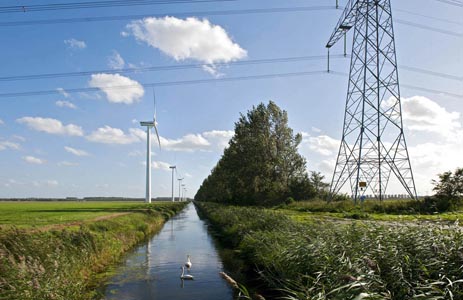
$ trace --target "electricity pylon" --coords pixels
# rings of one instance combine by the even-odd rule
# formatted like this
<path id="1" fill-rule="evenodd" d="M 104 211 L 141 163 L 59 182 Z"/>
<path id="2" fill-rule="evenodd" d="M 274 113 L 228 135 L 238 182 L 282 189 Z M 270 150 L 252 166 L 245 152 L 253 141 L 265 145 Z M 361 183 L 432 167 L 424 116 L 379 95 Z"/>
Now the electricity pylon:
<path id="1" fill-rule="evenodd" d="M 390 0 L 349 0 L 331 37 L 326 46 L 328 50 L 352 28 L 354 32 L 348 90 L 345 111 L 342 139 L 330 189 L 332 195 L 339 193 L 344 185 L 349 182 L 354 201 L 369 191 L 379 200 L 383 199 L 392 173 L 402 185 L 410 197 L 416 199 L 416 190 L 408 152 L 403 130 L 402 113 L 391 8 Z"/>

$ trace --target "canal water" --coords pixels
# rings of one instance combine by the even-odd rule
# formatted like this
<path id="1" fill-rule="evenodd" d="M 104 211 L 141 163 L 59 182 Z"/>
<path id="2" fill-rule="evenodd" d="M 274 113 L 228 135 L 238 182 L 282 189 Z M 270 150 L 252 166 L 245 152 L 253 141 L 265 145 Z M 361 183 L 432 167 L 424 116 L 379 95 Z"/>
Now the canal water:
<path id="1" fill-rule="evenodd" d="M 114 275 L 104 286 L 104 299 L 109 300 L 167 300 L 171 299 L 180 300 L 233 300 L 233 291 L 220 276 L 219 272 L 223 271 L 223 266 L 211 236 L 208 232 L 206 223 L 200 220 L 193 204 L 189 204 L 181 213 L 166 222 L 162 230 L 145 244 L 137 248 L 127 256 L 124 263 L 115 269 Z M 181 267 L 186 261 L 187 254 L 191 256 L 192 267 L 189 273 L 184 273 L 194 275 L 194 280 L 180 280 Z"/>

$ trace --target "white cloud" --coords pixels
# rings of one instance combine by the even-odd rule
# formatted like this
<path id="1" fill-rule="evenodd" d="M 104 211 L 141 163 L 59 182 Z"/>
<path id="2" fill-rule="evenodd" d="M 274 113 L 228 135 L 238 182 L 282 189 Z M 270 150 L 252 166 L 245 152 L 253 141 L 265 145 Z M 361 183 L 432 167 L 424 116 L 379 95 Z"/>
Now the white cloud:
<path id="1" fill-rule="evenodd" d="M 66 44 L 69 48 L 74 49 L 85 49 L 87 46 L 85 42 L 84 41 L 80 41 L 76 39 L 72 38 L 70 39 L 64 40 L 64 44 Z"/>
<path id="2" fill-rule="evenodd" d="M 227 147 L 230 140 L 234 135 L 234 131 L 224 131 L 215 130 L 211 131 L 208 131 L 203 133 L 202 135 L 213 145 L 219 150 L 222 150 Z"/>
<path id="3" fill-rule="evenodd" d="M 58 88 L 56 89 L 63 97 L 67 98 L 70 97 L 69 93 L 68 93 L 62 88 Z"/>
<path id="4" fill-rule="evenodd" d="M 168 150 L 175 151 L 181 151 L 192 152 L 198 150 L 209 150 L 210 146 L 211 146 L 210 142 L 205 139 L 201 134 L 188 134 L 179 139 L 167 139 L 160 136 L 161 143 L 161 147 Z"/>
<path id="5" fill-rule="evenodd" d="M 89 153 L 83 150 L 77 149 L 71 147 L 65 146 L 64 149 L 68 152 L 74 155 L 79 156 L 89 156 Z"/>
<path id="6" fill-rule="evenodd" d="M 133 35 L 136 39 L 162 51 L 162 52 L 178 61 L 189 59 L 200 61 L 209 65 L 206 69 L 209 72 L 215 73 L 214 63 L 225 63 L 245 58 L 247 55 L 247 51 L 242 49 L 240 45 L 232 41 L 225 29 L 220 26 L 212 24 L 206 19 L 200 20 L 193 17 L 182 19 L 167 16 L 163 18 L 146 18 L 142 20 L 133 21 L 126 26 L 127 31 L 122 33 L 123 36 Z"/>
<path id="7" fill-rule="evenodd" d="M 133 130 L 131 128 L 127 134 L 122 130 L 117 128 L 113 128 L 109 126 L 104 126 L 106 127 L 99 128 L 86 137 L 90 141 L 98 143 L 111 144 L 129 144 L 134 143 L 140 141 L 140 140 L 137 136 L 133 134 Z"/>
<path id="8" fill-rule="evenodd" d="M 313 137 L 306 133 L 303 135 L 303 139 L 302 146 L 307 147 L 311 150 L 315 152 L 324 156 L 331 156 L 338 151 L 341 142 L 326 135 L 322 135 Z"/>
<path id="9" fill-rule="evenodd" d="M 0 121 L 0 125 L 4 125 L 4 122 L 1 118 Z"/>
<path id="10" fill-rule="evenodd" d="M 28 163 L 33 164 L 42 164 L 46 163 L 46 160 L 45 160 L 31 156 L 24 156 L 23 159 L 25 161 Z"/>
<path id="11" fill-rule="evenodd" d="M 144 89 L 142 85 L 136 81 L 124 76 L 117 74 L 105 74 L 102 73 L 98 74 L 92 74 L 89 82 L 89 86 L 100 89 L 106 96 L 109 102 L 116 103 L 120 103 L 131 104 L 140 100 L 140 99 L 144 94 Z"/>
<path id="12" fill-rule="evenodd" d="M 56 164 L 61 167 L 62 166 L 69 167 L 67 166 L 71 167 L 74 166 L 78 166 L 79 164 L 77 163 L 65 161 L 62 161 Z"/>
<path id="13" fill-rule="evenodd" d="M 409 130 L 429 132 L 436 133 L 445 137 L 454 137 L 455 131 L 460 130 L 461 129 L 460 114 L 459 112 L 448 112 L 446 109 L 430 99 L 420 96 L 414 96 L 409 98 L 403 98 L 402 100 L 403 118 L 404 124 Z"/>
<path id="14" fill-rule="evenodd" d="M 59 107 L 64 107 L 74 109 L 78 108 L 72 103 L 72 102 L 64 100 L 59 100 L 54 103 Z"/>
<path id="15" fill-rule="evenodd" d="M 151 163 L 151 167 L 152 169 L 156 169 L 166 171 L 171 171 L 170 166 L 172 165 L 166 162 L 160 161 L 152 161 Z M 139 163 L 142 164 L 140 165 L 146 166 L 146 161 L 143 161 Z"/>
<path id="16" fill-rule="evenodd" d="M 19 144 L 13 142 L 7 141 L 0 141 L 0 151 L 8 149 L 13 150 L 18 150 L 20 148 Z"/>
<path id="17" fill-rule="evenodd" d="M 112 69 L 121 69 L 124 67 L 125 63 L 124 59 L 121 56 L 116 50 L 113 50 L 113 51 L 112 55 L 108 57 L 108 66 Z"/>
<path id="18" fill-rule="evenodd" d="M 153 161 L 152 164 L 151 163 L 153 169 L 159 169 L 165 171 L 170 171 L 170 166 L 172 166 L 168 163 L 160 161 Z"/>
<path id="19" fill-rule="evenodd" d="M 63 125 L 61 121 L 54 119 L 50 118 L 32 117 L 25 117 L 15 120 L 19 123 L 24 124 L 31 129 L 48 133 L 53 134 L 75 136 L 83 136 L 83 131 L 81 127 L 73 124 Z"/>

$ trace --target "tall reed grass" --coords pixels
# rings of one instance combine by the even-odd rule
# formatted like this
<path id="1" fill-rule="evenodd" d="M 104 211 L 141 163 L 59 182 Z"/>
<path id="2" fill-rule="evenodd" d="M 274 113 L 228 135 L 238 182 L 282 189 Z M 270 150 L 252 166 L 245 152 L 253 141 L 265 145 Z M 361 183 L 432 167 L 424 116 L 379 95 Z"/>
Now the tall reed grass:
<path id="1" fill-rule="evenodd" d="M 160 229 L 165 220 L 182 209 L 186 205 L 182 203 L 173 205 L 153 205 L 142 211 L 110 219 L 83 224 L 78 228 L 68 228 L 46 231 L 14 228 L 0 230 L 0 300 L 40 300 L 45 299 L 68 300 L 100 299 L 95 288 L 99 283 L 95 275 L 103 271 L 108 265 L 117 262 L 125 252 Z"/>
<path id="2" fill-rule="evenodd" d="M 283 299 L 398 299 L 463 299 L 463 233 L 459 226 L 420 225 L 385 225 L 356 222 L 349 224 L 326 221 L 309 225 L 298 224 L 281 213 L 260 209 L 224 206 L 206 203 L 198 203 L 200 209 L 220 233 L 220 238 L 239 251 L 241 258 L 254 265 L 270 290 L 274 291 Z"/>

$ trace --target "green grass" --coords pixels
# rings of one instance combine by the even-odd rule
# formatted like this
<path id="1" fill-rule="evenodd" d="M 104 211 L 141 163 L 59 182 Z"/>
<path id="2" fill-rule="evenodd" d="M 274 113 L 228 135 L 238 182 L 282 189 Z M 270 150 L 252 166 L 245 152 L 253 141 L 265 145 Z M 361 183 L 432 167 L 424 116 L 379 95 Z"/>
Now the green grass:
<path id="1" fill-rule="evenodd" d="M 463 231 L 456 227 L 432 223 L 415 226 L 405 226 L 396 222 L 382 222 L 358 220 L 341 222 L 333 213 L 308 213 L 291 210 L 275 210 L 246 207 L 237 207 L 206 203 L 197 203 L 200 210 L 209 220 L 219 233 L 218 237 L 238 253 L 239 257 L 247 262 L 244 266 L 255 267 L 255 273 L 267 284 L 267 290 L 273 290 L 283 299 L 323 300 L 328 299 L 389 299 L 397 300 L 420 299 L 463 299 Z"/>
<path id="2" fill-rule="evenodd" d="M 96 288 L 104 276 L 100 276 L 109 265 L 117 263 L 124 253 L 159 230 L 167 219 L 182 210 L 187 203 L 174 203 L 166 202 L 149 204 L 139 203 L 102 202 L 92 203 L 72 202 L 68 203 L 36 202 L 26 203 L 0 203 L 2 220 L 8 221 L 8 225 L 0 227 L 0 299 L 23 300 L 53 299 L 58 300 L 80 300 L 101 299 Z M 37 225 L 54 225 L 35 230 Z M 114 216 L 114 212 L 128 214 Z M 110 218 L 94 219 L 103 216 L 111 216 Z"/>
<path id="3" fill-rule="evenodd" d="M 27 202 L 0 202 L 0 226 L 12 226 L 24 228 L 35 226 L 41 226 L 57 224 L 62 224 L 85 221 L 100 217 L 118 213 L 136 212 L 148 208 L 147 204 L 140 202 L 73 202 L 67 201 L 57 202 L 46 202 L 31 201 Z M 167 208 L 173 203 L 167 202 L 156 202 L 156 208 L 162 206 Z"/>

